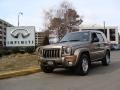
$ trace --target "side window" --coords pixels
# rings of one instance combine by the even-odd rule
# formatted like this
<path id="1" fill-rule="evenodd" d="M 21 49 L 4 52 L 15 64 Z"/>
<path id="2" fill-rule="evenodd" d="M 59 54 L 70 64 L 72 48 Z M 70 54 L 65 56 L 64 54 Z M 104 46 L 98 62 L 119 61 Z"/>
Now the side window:
<path id="1" fill-rule="evenodd" d="M 97 33 L 97 37 L 99 38 L 99 42 L 104 42 L 104 39 L 101 33 Z"/>
<path id="2" fill-rule="evenodd" d="M 84 32 L 82 36 L 82 40 L 85 41 L 89 41 L 89 33 L 88 32 Z"/>
<path id="3" fill-rule="evenodd" d="M 97 33 L 92 33 L 92 37 L 91 37 L 93 41 L 94 38 L 98 38 L 96 34 Z"/>

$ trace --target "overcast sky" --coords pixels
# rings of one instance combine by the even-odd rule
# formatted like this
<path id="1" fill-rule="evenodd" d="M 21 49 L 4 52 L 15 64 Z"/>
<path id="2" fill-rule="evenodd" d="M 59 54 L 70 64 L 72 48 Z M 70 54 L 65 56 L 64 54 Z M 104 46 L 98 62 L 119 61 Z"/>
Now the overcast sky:
<path id="1" fill-rule="evenodd" d="M 42 28 L 43 22 L 43 12 L 44 10 L 48 10 L 50 8 L 57 8 L 62 1 L 63 3 L 63 0 L 0 0 L 0 18 L 7 21 L 15 26 L 17 26 L 17 16 L 18 12 L 23 12 L 23 16 L 20 17 L 20 25 L 24 26 L 28 25 L 32 26 L 36 26 L 37 30 L 39 27 Z M 103 25 L 103 21 L 107 22 L 106 23 L 106 25 L 119 26 L 120 26 L 120 0 L 67 0 L 72 3 L 74 8 L 77 10 L 78 14 L 83 16 L 84 24 L 98 24 Z"/>

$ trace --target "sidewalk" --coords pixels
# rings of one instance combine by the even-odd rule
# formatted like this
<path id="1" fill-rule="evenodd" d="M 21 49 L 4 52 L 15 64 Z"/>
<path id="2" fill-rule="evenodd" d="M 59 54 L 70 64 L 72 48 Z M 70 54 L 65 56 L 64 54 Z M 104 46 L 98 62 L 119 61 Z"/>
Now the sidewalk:
<path id="1" fill-rule="evenodd" d="M 31 67 L 24 69 L 20 70 L 12 71 L 0 73 L 0 79 L 10 78 L 13 77 L 26 75 L 39 72 L 41 71 L 39 67 Z"/>

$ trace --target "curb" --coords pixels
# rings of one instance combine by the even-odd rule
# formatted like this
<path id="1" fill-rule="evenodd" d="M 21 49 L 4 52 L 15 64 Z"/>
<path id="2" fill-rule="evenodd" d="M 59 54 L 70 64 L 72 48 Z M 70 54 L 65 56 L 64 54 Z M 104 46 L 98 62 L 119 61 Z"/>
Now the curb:
<path id="1" fill-rule="evenodd" d="M 21 70 L 11 71 L 3 73 L 0 74 L 0 79 L 12 78 L 13 77 L 26 75 L 39 72 L 41 71 L 39 67 L 31 67 L 29 68 L 23 69 Z"/>

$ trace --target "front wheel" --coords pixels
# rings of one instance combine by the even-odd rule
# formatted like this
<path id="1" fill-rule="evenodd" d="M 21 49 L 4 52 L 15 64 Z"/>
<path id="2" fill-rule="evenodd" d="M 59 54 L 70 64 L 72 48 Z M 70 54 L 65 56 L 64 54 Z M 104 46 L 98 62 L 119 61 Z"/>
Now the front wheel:
<path id="1" fill-rule="evenodd" d="M 111 62 L 110 56 L 110 52 L 107 51 L 105 56 L 102 61 L 102 63 L 104 66 L 108 66 Z"/>
<path id="2" fill-rule="evenodd" d="M 52 73 L 54 68 L 49 66 L 41 66 L 41 70 L 46 73 Z"/>
<path id="3" fill-rule="evenodd" d="M 88 74 L 89 68 L 89 61 L 90 61 L 88 56 L 84 54 L 80 57 L 80 59 L 75 69 L 75 73 L 78 75 L 84 76 L 84 75 Z"/>

